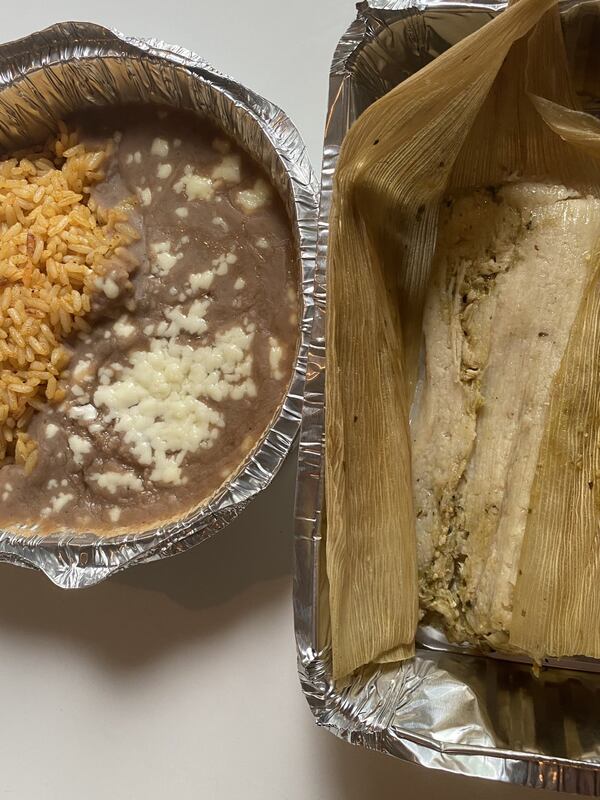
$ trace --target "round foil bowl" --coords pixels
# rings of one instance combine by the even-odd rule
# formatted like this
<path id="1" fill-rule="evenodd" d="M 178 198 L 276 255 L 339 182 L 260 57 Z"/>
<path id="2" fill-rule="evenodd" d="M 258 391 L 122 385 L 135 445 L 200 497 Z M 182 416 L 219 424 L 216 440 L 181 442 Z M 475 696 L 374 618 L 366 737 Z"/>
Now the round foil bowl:
<path id="1" fill-rule="evenodd" d="M 111 537 L 67 532 L 42 536 L 0 530 L 0 560 L 40 570 L 62 589 L 92 586 L 126 567 L 180 553 L 214 535 L 232 521 L 255 496 L 268 486 L 292 446 L 300 424 L 308 342 L 312 323 L 318 186 L 300 136 L 288 117 L 276 106 L 209 66 L 204 60 L 189 51 L 154 40 L 137 40 L 90 23 L 61 23 L 17 41 L 0 46 L 0 148 L 7 152 L 33 137 L 41 139 L 55 128 L 57 121 L 85 107 L 147 102 L 191 111 L 217 124 L 266 170 L 283 201 L 292 226 L 299 271 L 301 305 L 299 341 L 293 375 L 283 401 L 270 426 L 248 458 L 210 500 L 177 521 L 163 527 Z"/>

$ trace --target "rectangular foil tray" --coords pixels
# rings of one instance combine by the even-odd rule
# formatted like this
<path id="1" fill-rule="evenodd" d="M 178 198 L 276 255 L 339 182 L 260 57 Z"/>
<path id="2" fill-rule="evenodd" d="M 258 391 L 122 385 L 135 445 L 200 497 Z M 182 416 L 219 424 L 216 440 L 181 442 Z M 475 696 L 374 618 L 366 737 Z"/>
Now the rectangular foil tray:
<path id="1" fill-rule="evenodd" d="M 339 41 L 331 64 L 329 101 L 324 144 L 315 280 L 315 312 L 307 366 L 296 503 L 294 607 L 300 681 L 318 724 L 350 742 L 431 768 L 529 786 L 600 797 L 600 663 L 589 659 L 550 660 L 538 678 L 527 660 L 479 652 L 473 648 L 451 645 L 437 629 L 423 625 L 418 632 L 416 657 L 402 664 L 364 667 L 345 682 L 334 684 L 331 677 L 331 643 L 324 537 L 322 529 L 324 446 L 326 263 L 333 174 L 343 138 L 354 121 L 372 103 L 465 36 L 473 32 L 502 11 L 506 4 L 369 0 L 358 4 L 358 17 Z M 584 61 L 600 50 L 600 6 L 599 2 L 561 2 L 565 40 L 575 80 L 590 67 Z M 594 114 L 600 107 L 600 99 L 586 93 L 585 107 Z"/>

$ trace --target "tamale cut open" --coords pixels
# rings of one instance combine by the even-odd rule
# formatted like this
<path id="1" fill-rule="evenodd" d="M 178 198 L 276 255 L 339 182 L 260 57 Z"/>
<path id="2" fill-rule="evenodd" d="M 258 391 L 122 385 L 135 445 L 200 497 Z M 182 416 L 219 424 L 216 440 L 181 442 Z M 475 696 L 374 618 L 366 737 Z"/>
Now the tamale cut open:
<path id="1" fill-rule="evenodd" d="M 326 468 L 326 559 L 329 587 L 334 678 L 341 678 L 364 664 L 404 659 L 412 654 L 418 620 L 424 616 L 440 625 L 451 640 L 522 653 L 539 661 L 546 656 L 600 656 L 600 539 L 600 290 L 598 273 L 600 242 L 600 124 L 584 112 L 571 85 L 557 5 L 547 0 L 520 0 L 369 107 L 346 135 L 335 173 L 328 264 Z"/>

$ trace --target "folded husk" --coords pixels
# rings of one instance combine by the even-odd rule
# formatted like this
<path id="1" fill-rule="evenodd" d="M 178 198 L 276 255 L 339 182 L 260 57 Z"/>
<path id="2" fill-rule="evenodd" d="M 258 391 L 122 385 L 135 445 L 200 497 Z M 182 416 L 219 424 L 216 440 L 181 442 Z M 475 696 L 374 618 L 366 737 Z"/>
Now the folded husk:
<path id="1" fill-rule="evenodd" d="M 513 618 L 510 633 L 510 643 L 540 661 L 544 656 L 564 656 L 579 655 L 600 658 L 600 595 L 597 590 L 600 580 L 600 538 L 598 533 L 600 500 L 600 253 L 590 253 L 590 282 L 571 333 L 559 372 L 556 376 L 530 504 L 531 508 L 523 543 L 513 605 Z M 557 161 L 574 151 L 585 154 L 582 160 L 588 190 L 598 196 L 600 189 L 600 124 L 597 119 L 580 111 L 575 103 L 562 105 L 531 86 L 533 102 L 537 111 L 557 137 Z M 551 65 L 540 63 L 540 71 Z"/>
<path id="2" fill-rule="evenodd" d="M 587 154 L 596 147 L 592 122 L 584 115 L 573 117 L 577 105 L 569 84 L 557 10 L 553 0 L 521 0 L 477 32 L 459 43 L 366 110 L 346 137 L 337 165 L 331 214 L 328 271 L 326 497 L 328 512 L 326 554 L 330 594 L 334 678 L 341 678 L 367 662 L 401 659 L 412 654 L 417 620 L 417 578 L 408 417 L 416 376 L 423 305 L 435 243 L 439 202 L 445 191 L 494 184 L 517 172 L 523 177 L 545 178 L 591 192 L 599 185 L 596 163 L 590 171 Z M 526 539 L 539 540 L 540 529 L 528 528 Z M 556 567 L 564 579 L 568 558 Z M 532 36 L 523 39 L 550 8 Z M 580 313 L 593 314 L 594 305 Z"/>
<path id="3" fill-rule="evenodd" d="M 578 314 L 554 387 L 530 503 L 531 508 L 522 548 L 519 573 L 515 590 L 510 640 L 512 645 L 539 660 L 546 656 L 584 655 L 600 659 L 600 545 L 599 522 L 600 498 L 600 277 L 598 252 L 594 255 L 593 278 Z"/>

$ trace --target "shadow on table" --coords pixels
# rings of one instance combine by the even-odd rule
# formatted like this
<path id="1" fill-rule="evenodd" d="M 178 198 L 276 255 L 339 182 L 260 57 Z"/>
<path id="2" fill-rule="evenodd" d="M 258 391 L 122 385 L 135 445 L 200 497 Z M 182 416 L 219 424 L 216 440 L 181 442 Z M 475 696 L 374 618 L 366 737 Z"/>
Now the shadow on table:
<path id="1" fill-rule="evenodd" d="M 115 576 L 114 582 L 140 589 L 163 592 L 180 605 L 189 608 L 213 607 L 227 601 L 248 587 L 259 582 L 290 574 L 292 569 L 293 505 L 295 473 L 295 453 L 286 462 L 269 488 L 258 496 L 232 524 L 201 545 L 180 556 L 137 567 Z"/>
<path id="2" fill-rule="evenodd" d="M 192 639 L 218 637 L 237 621 L 267 605 L 291 602 L 292 529 L 292 516 L 295 458 L 291 455 L 269 489 L 256 498 L 237 520 L 210 540 L 184 554 L 128 570 L 98 586 L 78 591 L 59 590 L 39 573 L 4 564 L 0 564 L 0 641 L 4 630 L 20 631 L 42 638 L 64 639 L 88 650 L 113 669 L 130 669 L 172 652 L 175 647 Z"/>
<path id="3" fill-rule="evenodd" d="M 402 800 L 494 800 L 525 800 L 539 795 L 530 789 L 494 781 L 464 777 L 407 763 L 383 754 L 348 744 L 322 730 L 318 736 L 319 744 L 318 758 L 323 771 L 328 777 L 328 784 L 323 796 L 330 800 Z M 575 800 L 576 795 L 564 794 L 561 798 Z"/>

